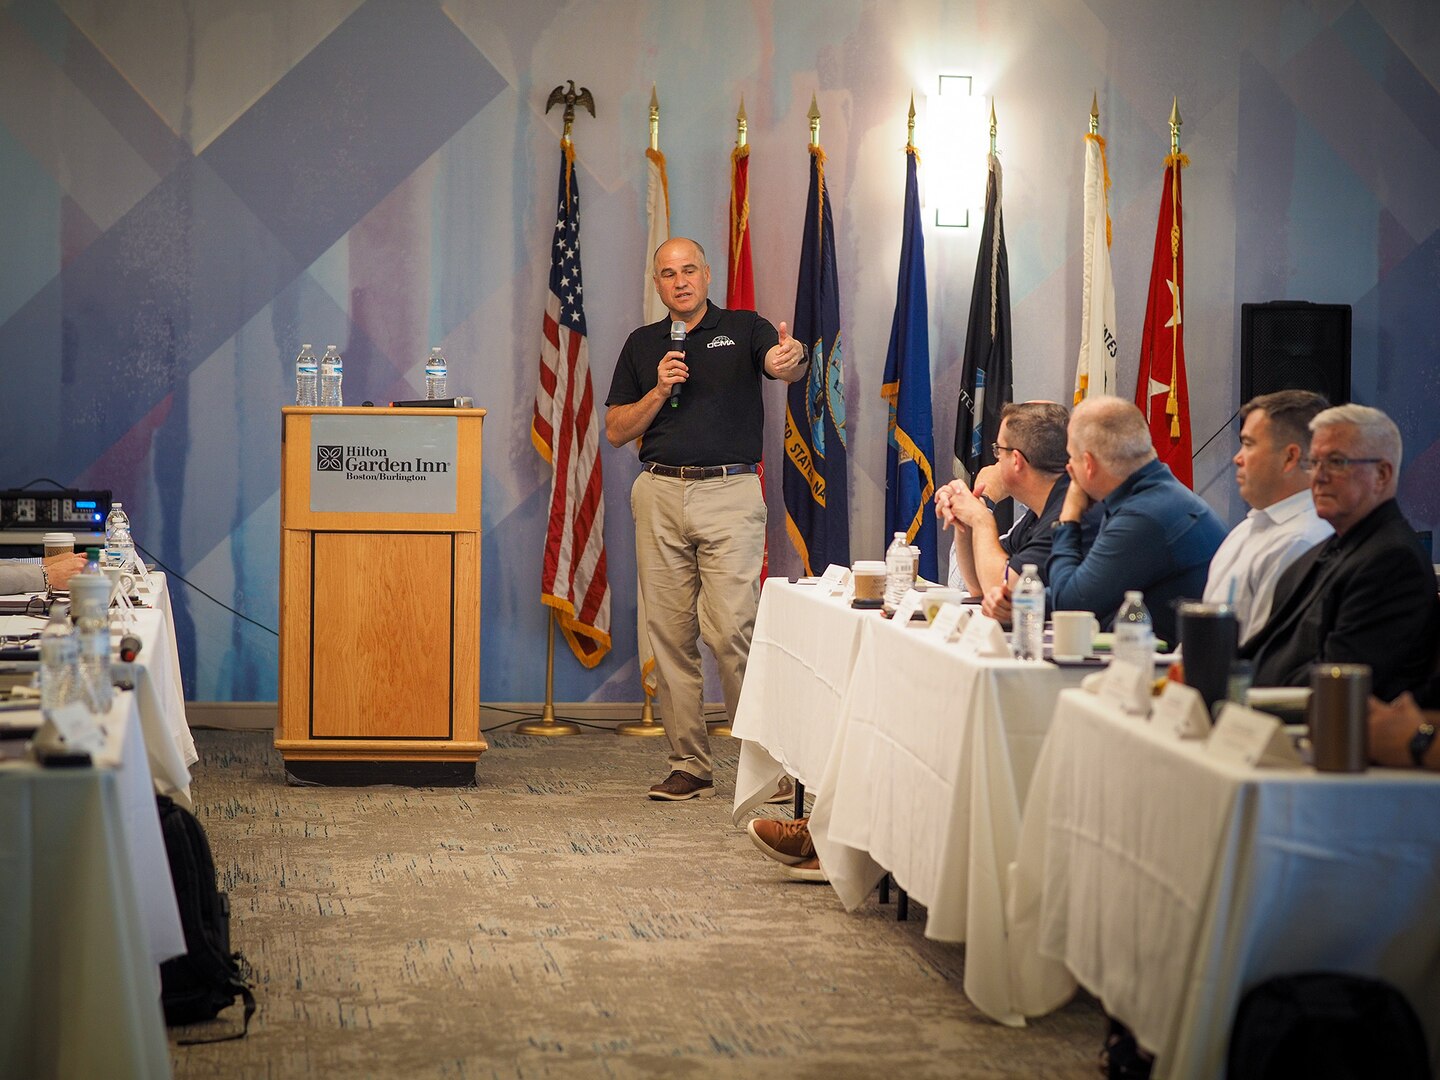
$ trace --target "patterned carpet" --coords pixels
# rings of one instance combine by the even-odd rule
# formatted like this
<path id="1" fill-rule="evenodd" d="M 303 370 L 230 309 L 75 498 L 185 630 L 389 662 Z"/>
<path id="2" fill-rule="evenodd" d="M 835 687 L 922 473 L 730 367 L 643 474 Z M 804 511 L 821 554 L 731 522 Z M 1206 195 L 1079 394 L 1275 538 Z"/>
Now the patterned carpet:
<path id="1" fill-rule="evenodd" d="M 1024 1030 L 1009 1030 L 982 1018 L 960 991 L 964 949 L 925 941 L 921 907 L 903 924 L 874 900 L 847 914 L 828 887 L 787 882 L 728 819 L 738 743 L 716 739 L 719 797 L 679 804 L 651 803 L 643 791 L 665 773 L 663 742 L 598 733 L 548 741 L 498 733 L 480 762 L 478 787 L 463 789 L 287 787 L 268 732 L 200 731 L 194 792 L 234 914 L 233 939 L 252 966 L 260 1007 L 246 1040 L 172 1049 L 176 1077 L 403 1077 L 407 1078 L 692 1077 L 1093 1077 L 1102 1021 L 1094 1001 L 1084 997 Z M 184 1034 L 225 1030 L 240 1015 L 236 1008 Z"/>

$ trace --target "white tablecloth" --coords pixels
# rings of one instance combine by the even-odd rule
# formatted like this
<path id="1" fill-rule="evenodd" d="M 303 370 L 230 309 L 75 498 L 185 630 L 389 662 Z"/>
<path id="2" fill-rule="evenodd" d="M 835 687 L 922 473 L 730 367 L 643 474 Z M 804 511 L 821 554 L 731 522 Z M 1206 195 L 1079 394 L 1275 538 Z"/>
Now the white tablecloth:
<path id="1" fill-rule="evenodd" d="M 840 704 L 851 676 L 862 625 L 884 621 L 879 611 L 853 610 L 842 599 L 829 597 L 822 586 L 770 578 L 762 590 L 740 701 L 732 725 L 733 736 L 743 740 L 737 772 L 734 817 L 736 822 L 775 791 L 779 778 L 786 772 L 808 786 L 820 782 L 839 723 Z"/>
<path id="2" fill-rule="evenodd" d="M 17 761 L 0 765 L 0 1027 L 0 1076 L 169 1077 L 169 1053 L 159 999 L 159 962 L 184 952 L 184 941 L 143 748 L 134 694 L 120 693 L 107 719 L 108 743 L 95 768 L 45 769 Z"/>
<path id="3" fill-rule="evenodd" d="M 1196 742 L 1179 743 L 1081 690 L 1063 693 L 1031 787 L 1012 881 L 1010 950 L 1016 995 L 1026 1015 L 1040 1015 L 1068 1000 L 1078 979 L 1157 1056 L 1156 1077 L 1222 1076 L 1233 1014 L 1244 991 L 1272 976 L 1318 969 L 1382 977 L 1405 993 L 1425 1027 L 1434 1067 L 1440 1064 L 1440 776 L 1378 768 L 1357 776 L 1254 769 L 1219 763 Z"/>
<path id="4" fill-rule="evenodd" d="M 809 827 L 830 882 L 847 908 L 859 906 L 887 869 L 902 888 L 927 907 L 926 937 L 944 941 L 1004 940 L 1005 878 L 1018 841 L 1021 809 L 1059 691 L 1080 681 L 1086 669 L 968 656 L 923 630 L 878 620 L 864 624 L 852 679 L 839 712 L 840 731 L 816 796 Z M 1009 968 L 1003 956 L 977 959 L 973 947 L 967 949 L 964 990 L 978 1008 L 1001 1022 L 1020 1026 L 1024 1021 L 1009 995 Z"/>
<path id="5" fill-rule="evenodd" d="M 155 572 L 142 602 L 151 606 L 134 609 L 129 613 L 112 612 L 112 645 L 118 646 L 121 633 L 133 633 L 141 639 L 142 649 L 134 669 L 137 700 L 144 745 L 156 790 L 190 808 L 190 766 L 199 760 L 186 716 L 173 619 L 165 575 Z M 43 628 L 44 620 L 19 616 L 0 617 L 0 632 L 11 634 L 27 633 Z"/>

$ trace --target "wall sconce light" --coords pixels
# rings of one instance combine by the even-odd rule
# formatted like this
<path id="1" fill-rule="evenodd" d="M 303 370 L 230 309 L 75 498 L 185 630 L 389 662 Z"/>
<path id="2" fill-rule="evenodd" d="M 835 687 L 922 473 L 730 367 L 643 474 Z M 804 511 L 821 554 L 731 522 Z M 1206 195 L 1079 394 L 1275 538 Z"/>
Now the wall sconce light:
<path id="1" fill-rule="evenodd" d="M 939 78 L 938 92 L 931 115 L 936 119 L 931 130 L 931 142 L 924 151 L 927 163 L 933 162 L 931 175 L 936 227 L 965 229 L 969 226 L 972 208 L 978 208 L 983 200 L 985 168 L 985 134 L 984 99 L 973 96 L 973 76 L 941 74 Z"/>

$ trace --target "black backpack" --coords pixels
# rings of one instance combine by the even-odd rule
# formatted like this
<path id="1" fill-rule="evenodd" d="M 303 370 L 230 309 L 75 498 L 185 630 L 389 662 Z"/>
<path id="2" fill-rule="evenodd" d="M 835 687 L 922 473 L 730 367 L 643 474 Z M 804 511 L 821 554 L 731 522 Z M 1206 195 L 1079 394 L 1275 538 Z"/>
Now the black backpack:
<path id="1" fill-rule="evenodd" d="M 211 1020 L 240 996 L 245 1001 L 244 1022 L 240 1032 L 211 1039 L 179 1039 L 180 1046 L 242 1038 L 256 1008 L 255 999 L 242 973 L 240 954 L 230 952 L 228 895 L 219 891 L 211 851 L 204 830 L 193 815 L 162 794 L 156 799 L 187 950 L 185 954 L 161 963 L 162 1003 L 167 1027 Z"/>
<path id="2" fill-rule="evenodd" d="M 1248 991 L 1241 1000 L 1229 1042 L 1228 1080 L 1365 1080 L 1382 1077 L 1386 1080 L 1426 1080 L 1431 1076 L 1424 1033 L 1411 1006 L 1397 989 L 1381 980 L 1348 974 L 1314 972 L 1271 978 Z"/>

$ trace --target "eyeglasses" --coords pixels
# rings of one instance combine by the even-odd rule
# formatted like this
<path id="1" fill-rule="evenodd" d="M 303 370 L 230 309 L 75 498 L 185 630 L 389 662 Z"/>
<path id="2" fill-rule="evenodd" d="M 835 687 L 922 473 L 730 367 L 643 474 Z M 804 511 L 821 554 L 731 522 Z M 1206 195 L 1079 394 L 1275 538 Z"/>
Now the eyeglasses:
<path id="1" fill-rule="evenodd" d="M 992 455 L 998 462 L 1000 451 L 1006 451 L 1016 453 L 1027 460 L 1028 458 L 1024 451 L 1018 448 L 1000 445 L 997 441 L 990 444 Z"/>
<path id="2" fill-rule="evenodd" d="M 1301 460 L 1301 467 L 1311 474 L 1317 473 L 1323 468 L 1330 476 L 1344 476 L 1353 466 L 1378 464 L 1386 460 L 1382 458 L 1352 458 L 1337 454 L 1333 454 L 1322 458 L 1306 458 Z"/>

